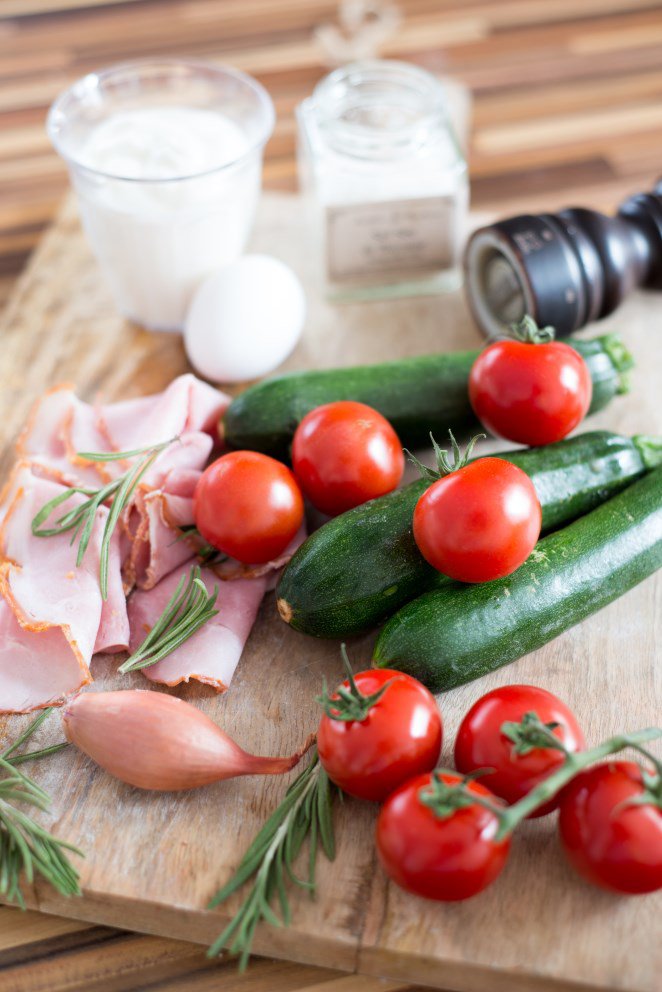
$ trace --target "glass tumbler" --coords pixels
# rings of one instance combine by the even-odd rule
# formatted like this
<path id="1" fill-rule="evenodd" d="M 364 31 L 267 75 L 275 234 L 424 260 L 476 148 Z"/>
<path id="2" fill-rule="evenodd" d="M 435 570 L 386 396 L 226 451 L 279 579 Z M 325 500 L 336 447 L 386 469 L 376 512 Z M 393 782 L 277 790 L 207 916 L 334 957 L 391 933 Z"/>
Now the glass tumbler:
<path id="1" fill-rule="evenodd" d="M 119 311 L 127 318 L 155 331 L 181 331 L 191 295 L 207 274 L 240 256 L 250 235 L 260 191 L 263 149 L 275 126 L 273 103 L 264 88 L 247 74 L 222 66 L 176 60 L 144 60 L 115 66 L 80 78 L 53 103 L 48 116 L 47 130 L 52 143 L 67 164 L 87 237 L 105 276 Z"/>

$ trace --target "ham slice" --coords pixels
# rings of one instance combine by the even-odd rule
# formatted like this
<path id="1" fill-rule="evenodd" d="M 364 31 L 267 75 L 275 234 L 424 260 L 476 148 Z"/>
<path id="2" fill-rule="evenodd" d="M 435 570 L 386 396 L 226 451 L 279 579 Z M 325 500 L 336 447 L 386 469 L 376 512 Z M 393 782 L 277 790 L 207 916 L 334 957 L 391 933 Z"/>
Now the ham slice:
<path id="1" fill-rule="evenodd" d="M 126 530 L 132 540 L 129 553 L 124 563 L 125 588 L 129 589 L 136 585 L 147 590 L 180 564 L 190 558 L 194 550 L 182 536 L 181 528 L 193 525 L 193 492 L 211 451 L 213 440 L 205 433 L 195 432 L 182 435 L 180 441 L 172 445 L 162 453 L 145 476 L 137 490 L 126 518 Z"/>
<path id="2" fill-rule="evenodd" d="M 265 593 L 274 587 L 280 570 L 307 536 L 303 525 L 280 559 L 257 566 L 244 565 L 232 559 L 201 569 L 201 576 L 209 593 L 217 585 L 219 589 L 216 607 L 220 612 L 177 649 L 154 665 L 142 670 L 148 680 L 171 686 L 193 679 L 212 686 L 219 691 L 225 691 L 229 685 L 255 620 Z M 187 577 L 197 560 L 190 557 L 151 589 L 136 590 L 129 599 L 128 610 L 130 626 L 130 652 L 136 650 L 162 614 L 182 577 Z"/>
<path id="3" fill-rule="evenodd" d="M 108 438 L 112 450 L 129 450 L 158 443 L 174 436 L 189 432 L 204 432 L 215 436 L 218 421 L 231 401 L 229 397 L 189 373 L 174 379 L 163 392 L 155 395 L 119 402 L 100 407 L 98 413 L 100 431 Z"/>
<path id="4" fill-rule="evenodd" d="M 63 386 L 50 391 L 35 405 L 17 446 L 22 459 L 31 463 L 33 472 L 51 477 L 64 485 L 97 488 L 128 468 L 129 461 L 90 462 L 78 457 L 81 450 L 108 451 L 137 449 L 180 434 L 180 440 L 160 453 L 142 480 L 123 518 L 122 553 L 125 586 L 128 590 L 135 584 L 148 588 L 191 555 L 191 548 L 179 539 L 179 527 L 193 524 L 192 499 L 194 486 L 211 453 L 213 438 L 206 431 L 212 429 L 229 402 L 226 396 L 191 375 L 184 375 L 175 380 L 162 394 L 95 408 L 78 400 L 69 386 Z M 107 636 L 102 636 L 98 650 L 106 649 Z M 165 482 L 172 479 L 172 490 Z"/>
<path id="5" fill-rule="evenodd" d="M 83 485 L 95 488 L 112 478 L 106 464 L 86 461 L 78 457 L 78 451 L 103 451 L 109 449 L 106 439 L 98 430 L 96 413 L 92 407 L 78 399 L 69 385 L 61 385 L 49 391 L 35 403 L 16 445 L 18 458 L 34 463 L 36 469 L 67 486 Z"/>
<path id="6" fill-rule="evenodd" d="M 139 517 L 139 521 L 129 556 L 124 565 L 124 573 L 125 588 L 135 585 L 142 589 L 150 589 L 180 564 L 190 559 L 194 550 L 179 528 L 171 522 L 168 495 L 159 490 L 138 494 L 135 503 L 135 510 Z M 178 506 L 182 498 L 175 496 Z"/>
<path id="7" fill-rule="evenodd" d="M 5 512 L 0 533 L 2 560 L 0 567 L 0 627 L 4 634 L 0 651 L 0 711 L 21 712 L 62 700 L 91 680 L 89 667 L 93 652 L 100 640 L 104 648 L 125 649 L 128 639 L 128 621 L 120 574 L 119 538 L 115 534 L 110 556 L 108 600 L 103 604 L 99 586 L 99 558 L 103 529 L 108 511 L 103 507 L 98 510 L 88 549 L 80 568 L 76 564 L 77 547 L 71 545 L 69 533 L 46 538 L 35 537 L 31 530 L 32 519 L 45 504 L 64 490 L 59 484 L 34 474 L 29 465 L 22 465 L 14 475 L 12 488 L 5 496 Z M 84 498 L 74 494 L 67 505 L 74 506 Z"/>
<path id="8" fill-rule="evenodd" d="M 36 403 L 16 447 L 20 458 L 0 498 L 0 712 L 23 712 L 60 702 L 89 682 L 92 653 L 126 651 L 130 637 L 125 591 L 137 584 L 141 589 L 132 597 L 133 643 L 144 638 L 144 627 L 155 621 L 182 573 L 191 567 L 193 550 L 180 530 L 193 524 L 193 492 L 217 439 L 216 426 L 230 399 L 190 374 L 175 379 L 163 393 L 125 402 L 93 406 L 78 399 L 69 385 L 53 388 Z M 34 537 L 30 526 L 36 513 L 66 487 L 98 488 L 127 469 L 128 461 L 95 462 L 80 458 L 80 451 L 110 452 L 142 448 L 177 436 L 179 440 L 160 453 L 141 481 L 111 540 L 107 600 L 102 600 L 99 585 L 99 554 L 108 508 L 99 508 L 88 548 L 80 568 L 76 565 L 77 543 L 70 545 L 70 533 L 44 538 Z M 200 630 L 194 639 L 151 671 L 149 678 L 173 685 L 193 677 L 222 689 L 228 686 L 269 580 L 265 575 L 236 578 L 236 582 L 222 582 L 222 618 Z M 85 497 L 76 493 L 52 515 L 56 517 L 82 501 Z M 218 579 L 206 568 L 205 579 L 211 586 Z"/>
<path id="9" fill-rule="evenodd" d="M 35 403 L 17 443 L 17 452 L 20 458 L 44 465 L 56 479 L 67 485 L 99 485 L 100 480 L 106 483 L 127 468 L 124 462 L 90 462 L 78 457 L 80 451 L 95 452 L 133 450 L 162 442 L 178 435 L 196 433 L 217 437 L 216 424 L 230 402 L 229 397 L 188 373 L 177 378 L 160 394 L 110 404 L 94 406 L 79 400 L 69 384 L 54 387 Z"/>
<path id="10" fill-rule="evenodd" d="M 65 698 L 91 681 L 89 669 L 73 651 L 63 628 L 58 626 L 35 630 L 22 626 L 7 601 L 0 598 L 0 713 L 23 713 L 63 702 Z"/>
<path id="11" fill-rule="evenodd" d="M 121 556 L 125 589 L 129 590 L 136 584 L 147 589 L 191 555 L 191 549 L 180 537 L 180 528 L 193 523 L 192 500 L 194 486 L 210 455 L 217 422 L 229 403 L 227 396 L 190 374 L 177 377 L 161 394 L 94 407 L 79 400 L 70 386 L 64 385 L 51 390 L 35 404 L 17 446 L 21 460 L 29 461 L 35 474 L 49 477 L 64 485 L 97 488 L 128 469 L 128 461 L 89 462 L 78 455 L 82 451 L 111 451 L 139 449 L 178 436 L 180 440 L 161 452 L 143 478 L 122 518 Z M 107 621 L 114 619 L 108 608 L 104 614 L 104 633 L 100 635 L 99 650 L 112 638 Z"/>
<path id="12" fill-rule="evenodd" d="M 277 558 L 265 563 L 257 564 L 248 564 L 229 558 L 213 565 L 213 570 L 218 577 L 225 581 L 235 581 L 241 579 L 254 579 L 266 577 L 267 581 L 266 591 L 270 591 L 276 587 L 280 571 L 290 560 L 295 552 L 305 540 L 307 536 L 307 530 L 304 522 L 298 532 L 282 554 Z"/>
<path id="13" fill-rule="evenodd" d="M 121 565 L 120 531 L 116 529 L 111 538 L 108 568 L 108 588 L 106 601 L 102 601 L 100 621 L 94 646 L 93 653 L 116 653 L 126 651 L 129 643 L 129 625 Z"/>
<path id="14" fill-rule="evenodd" d="M 205 432 L 193 431 L 182 433 L 178 440 L 159 454 L 141 481 L 140 486 L 143 492 L 147 490 L 164 490 L 169 491 L 168 480 L 174 476 L 174 488 L 180 495 L 184 492 L 182 479 L 190 480 L 187 495 L 191 498 L 199 474 L 206 465 L 212 450 L 213 439 Z M 190 472 L 198 473 L 194 480 Z"/>
<path id="15" fill-rule="evenodd" d="M 267 584 L 266 575 L 253 579 L 238 579 L 234 581 L 221 582 L 211 568 L 202 568 L 201 575 L 207 589 L 210 593 L 215 585 L 219 586 L 217 605 L 218 613 L 175 651 L 142 672 L 150 681 L 171 686 L 193 679 L 212 686 L 219 691 L 225 691 L 229 685 L 257 615 Z M 148 591 L 136 591 L 131 596 L 128 609 L 131 632 L 130 651 L 136 650 L 165 608 L 183 575 L 187 577 L 195 561 L 190 559 Z"/>

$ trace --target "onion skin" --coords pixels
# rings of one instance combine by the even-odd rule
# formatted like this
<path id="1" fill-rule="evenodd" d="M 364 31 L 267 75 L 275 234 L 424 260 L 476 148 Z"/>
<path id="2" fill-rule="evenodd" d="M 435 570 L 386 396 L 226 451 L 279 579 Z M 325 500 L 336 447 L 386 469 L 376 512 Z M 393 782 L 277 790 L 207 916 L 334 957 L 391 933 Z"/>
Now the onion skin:
<path id="1" fill-rule="evenodd" d="M 284 773 L 294 767 L 311 744 L 311 739 L 296 753 L 289 757 L 275 758 L 249 755 L 202 712 L 179 698 L 154 691 L 126 690 L 81 694 L 67 703 L 63 711 L 63 727 L 66 738 L 112 776 L 141 789 L 164 791 L 188 790 L 218 781 L 243 775 Z"/>

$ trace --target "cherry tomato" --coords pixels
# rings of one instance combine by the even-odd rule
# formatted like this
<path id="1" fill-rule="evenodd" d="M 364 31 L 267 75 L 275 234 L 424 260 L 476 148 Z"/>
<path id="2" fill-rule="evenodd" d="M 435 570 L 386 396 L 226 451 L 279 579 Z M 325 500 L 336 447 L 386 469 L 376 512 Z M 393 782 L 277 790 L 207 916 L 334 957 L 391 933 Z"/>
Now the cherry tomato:
<path id="1" fill-rule="evenodd" d="M 434 768 L 439 756 L 442 739 L 442 720 L 434 698 L 422 684 L 408 675 L 387 669 L 365 671 L 353 676 L 357 689 L 363 697 L 372 696 L 388 684 L 382 695 L 369 709 L 364 720 L 340 720 L 324 715 L 320 722 L 317 738 L 319 758 L 331 780 L 346 792 L 359 798 L 381 801 L 412 776 Z M 350 689 L 349 681 L 344 681 L 343 688 Z"/>
<path id="2" fill-rule="evenodd" d="M 539 501 L 530 478 L 519 468 L 503 459 L 490 457 L 476 460 L 433 483 L 419 499 L 413 516 L 413 532 L 419 550 L 433 567 L 454 579 L 465 582 L 482 582 L 504 577 L 519 567 L 533 550 L 540 533 L 542 515 Z"/>
<path id="3" fill-rule="evenodd" d="M 294 435 L 292 457 L 294 472 L 305 494 L 320 511 L 333 516 L 394 490 L 400 482 L 404 469 L 404 454 L 397 435 L 387 420 L 377 411 L 362 403 L 350 401 L 339 401 L 320 406 L 312 411 L 301 421 Z"/>
<path id="4" fill-rule="evenodd" d="M 504 340 L 489 345 L 474 362 L 469 379 L 469 398 L 477 417 L 492 434 L 530 446 L 546 445 L 566 437 L 584 418 L 589 408 L 592 395 L 592 381 L 584 359 L 570 345 L 554 341 L 538 344 Z"/>
<path id="5" fill-rule="evenodd" d="M 580 773 L 563 791 L 560 806 L 559 827 L 561 842 L 570 863 L 588 882 L 619 893 L 640 894 L 662 889 L 662 810 L 652 802 L 644 805 L 626 805 L 633 799 L 640 799 L 644 791 L 643 772 L 637 764 L 625 761 L 612 761 L 593 766 Z"/>
<path id="6" fill-rule="evenodd" d="M 208 466 L 198 481 L 194 496 L 194 516 L 197 529 L 206 541 L 222 552 L 244 563 L 263 563 L 278 557 L 292 540 L 302 524 L 304 512 L 303 498 L 293 475 L 285 465 L 268 456 L 250 451 L 235 451 L 221 457 Z"/>
<path id="7" fill-rule="evenodd" d="M 467 899 L 485 889 L 499 874 L 505 865 L 510 847 L 510 837 L 497 841 L 498 820 L 494 813 L 478 804 L 463 807 L 442 818 L 421 801 L 421 791 L 429 789 L 433 775 L 423 774 L 409 781 L 389 797 L 379 813 L 376 831 L 376 841 L 379 858 L 388 876 L 402 888 L 417 895 L 444 902 Z M 468 791 L 500 803 L 497 799 L 478 781 L 467 782 Z M 460 782 L 462 777 L 441 772 L 441 780 L 447 784 Z"/>
<path id="8" fill-rule="evenodd" d="M 564 755 L 562 751 L 538 746 L 523 754 L 517 753 L 515 744 L 502 733 L 501 728 L 505 722 L 519 723 L 527 713 L 534 712 L 543 724 L 558 723 L 552 732 L 570 752 L 574 752 L 585 748 L 585 742 L 582 732 L 572 712 L 553 694 L 543 689 L 525 685 L 509 685 L 492 690 L 480 698 L 467 713 L 459 728 L 455 745 L 455 764 L 459 771 L 468 774 L 481 768 L 492 769 L 482 780 L 490 790 L 512 805 L 538 785 L 563 763 Z M 535 817 L 544 815 L 555 808 L 560 800 L 556 797 L 531 815 Z"/>

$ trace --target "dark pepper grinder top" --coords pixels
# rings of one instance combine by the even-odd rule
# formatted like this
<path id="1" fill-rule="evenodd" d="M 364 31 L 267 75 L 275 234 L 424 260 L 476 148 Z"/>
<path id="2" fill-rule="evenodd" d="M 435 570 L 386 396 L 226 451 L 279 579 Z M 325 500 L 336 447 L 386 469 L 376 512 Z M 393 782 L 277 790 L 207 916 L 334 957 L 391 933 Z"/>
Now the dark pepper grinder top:
<path id="1" fill-rule="evenodd" d="M 624 202 L 614 218 L 585 208 L 569 208 L 554 214 L 522 215 L 502 220 L 478 230 L 469 238 L 464 257 L 466 291 L 470 307 L 479 326 L 488 337 L 499 336 L 528 312 L 540 326 L 552 325 L 559 336 L 564 336 L 613 312 L 633 288 L 640 286 L 662 288 L 662 181 L 653 192 L 636 194 Z"/>

